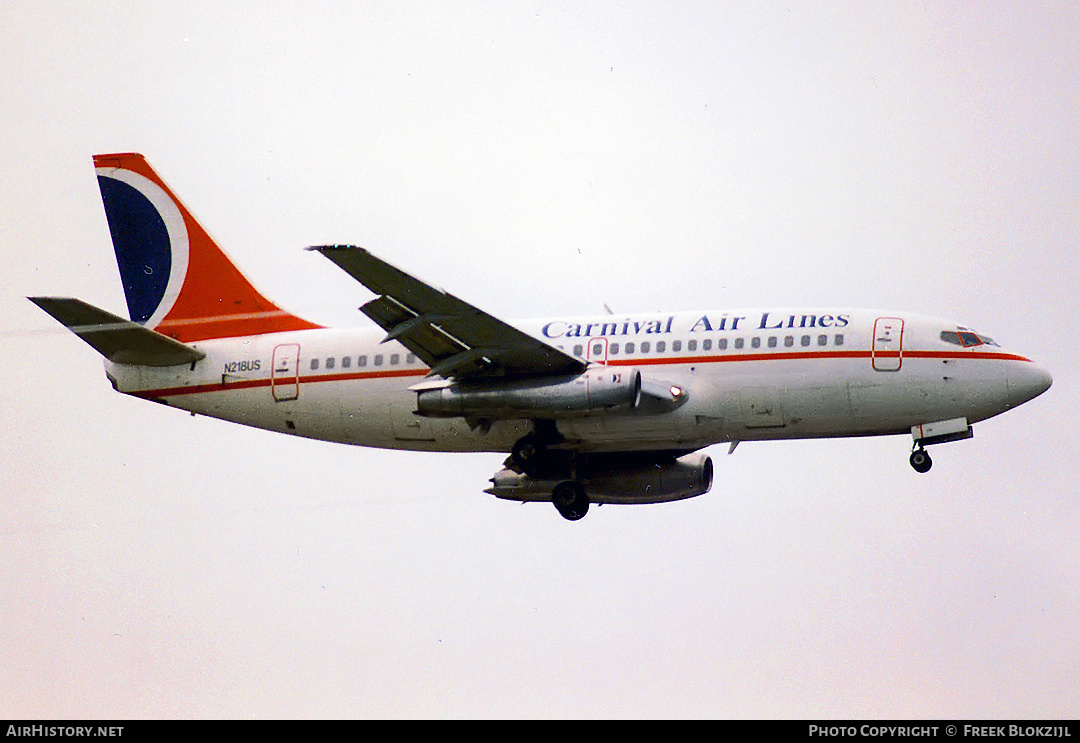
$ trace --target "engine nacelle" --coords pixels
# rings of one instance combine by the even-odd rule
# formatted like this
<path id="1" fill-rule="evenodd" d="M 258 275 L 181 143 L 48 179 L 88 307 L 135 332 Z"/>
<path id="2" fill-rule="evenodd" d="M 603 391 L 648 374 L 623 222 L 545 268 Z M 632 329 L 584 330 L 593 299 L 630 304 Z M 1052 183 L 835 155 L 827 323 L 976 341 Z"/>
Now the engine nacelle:
<path id="1" fill-rule="evenodd" d="M 417 413 L 422 416 L 439 418 L 464 416 L 480 418 L 555 418 L 592 415 L 618 409 L 633 409 L 640 403 L 642 390 L 641 374 L 635 369 L 615 369 L 597 366 L 576 376 L 492 382 L 446 382 L 430 387 L 423 385 L 417 386 Z"/>
<path id="2" fill-rule="evenodd" d="M 672 501 L 698 496 L 710 490 L 713 477 L 713 466 L 710 457 L 696 452 L 671 460 L 631 454 L 578 456 L 577 477 L 591 503 L 645 504 Z M 550 501 L 553 489 L 564 479 L 535 479 L 509 469 L 503 469 L 492 478 L 493 486 L 485 491 L 503 499 L 521 501 Z"/>

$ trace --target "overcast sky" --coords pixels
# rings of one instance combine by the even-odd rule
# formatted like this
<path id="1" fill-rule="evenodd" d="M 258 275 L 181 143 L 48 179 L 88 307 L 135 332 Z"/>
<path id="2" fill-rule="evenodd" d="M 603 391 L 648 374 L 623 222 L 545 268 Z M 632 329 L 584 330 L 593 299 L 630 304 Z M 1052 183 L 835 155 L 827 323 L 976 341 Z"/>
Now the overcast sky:
<path id="1" fill-rule="evenodd" d="M 0 385 L 8 402 L 0 474 L 0 717 L 1077 717 L 1080 713 L 1080 520 L 1076 318 L 1080 308 L 1080 6 L 1075 2 L 304 3 L 9 3 L 0 8 L 0 276 Z M 713 492 L 672 505 L 603 507 L 570 524 L 548 505 L 503 502 L 481 492 L 503 457 L 386 452 L 311 442 L 189 415 L 111 392 L 98 356 L 23 298 L 29 294 L 72 295 L 122 314 L 125 306 L 90 156 L 139 150 L 261 289 L 285 308 L 318 322 L 361 326 L 366 291 L 305 245 L 353 242 L 503 318 L 589 313 L 803 304 L 883 307 L 941 316 L 975 327 L 1051 369 L 1055 387 L 1028 405 L 977 426 L 974 440 L 934 448 L 935 469 L 921 477 L 907 465 L 910 438 L 745 444 L 731 456 L 716 446 Z"/>

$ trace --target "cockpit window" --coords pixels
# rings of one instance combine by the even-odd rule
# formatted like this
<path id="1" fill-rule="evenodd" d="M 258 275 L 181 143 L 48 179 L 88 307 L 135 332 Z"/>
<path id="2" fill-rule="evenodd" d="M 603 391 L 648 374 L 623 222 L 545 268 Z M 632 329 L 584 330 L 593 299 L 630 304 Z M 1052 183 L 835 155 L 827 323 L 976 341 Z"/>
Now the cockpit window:
<path id="1" fill-rule="evenodd" d="M 953 344 L 968 348 L 986 344 L 994 346 L 998 345 L 993 339 L 966 329 L 961 329 L 956 331 L 943 331 L 940 335 L 941 340 Z"/>

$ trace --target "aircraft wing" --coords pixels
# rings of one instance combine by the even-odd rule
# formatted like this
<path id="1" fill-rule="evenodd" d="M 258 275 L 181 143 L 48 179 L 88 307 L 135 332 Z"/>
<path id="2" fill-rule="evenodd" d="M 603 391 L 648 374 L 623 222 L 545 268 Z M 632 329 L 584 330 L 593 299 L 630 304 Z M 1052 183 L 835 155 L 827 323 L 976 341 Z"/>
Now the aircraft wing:
<path id="1" fill-rule="evenodd" d="M 335 245 L 308 248 L 324 255 L 362 284 L 379 296 L 359 308 L 388 333 L 384 341 L 397 340 L 431 367 L 429 375 L 460 379 L 501 377 L 510 378 L 575 374 L 585 370 L 585 362 L 521 331 L 473 306 L 398 269 L 359 247 Z"/>

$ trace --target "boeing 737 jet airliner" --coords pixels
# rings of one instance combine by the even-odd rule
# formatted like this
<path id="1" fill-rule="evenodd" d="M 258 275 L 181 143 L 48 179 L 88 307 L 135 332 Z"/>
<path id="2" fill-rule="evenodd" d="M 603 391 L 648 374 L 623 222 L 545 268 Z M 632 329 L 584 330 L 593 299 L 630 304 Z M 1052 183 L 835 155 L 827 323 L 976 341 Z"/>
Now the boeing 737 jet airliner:
<path id="1" fill-rule="evenodd" d="M 711 445 L 755 440 L 911 434 L 910 464 L 921 473 L 931 468 L 925 446 L 969 438 L 974 424 L 1020 405 L 1049 389 L 1048 371 L 975 330 L 944 320 L 901 312 L 830 307 L 757 309 L 577 317 L 507 323 L 402 271 L 358 247 L 337 245 L 309 248 L 329 259 L 376 295 L 360 308 L 379 328 L 337 329 L 321 327 L 282 310 L 255 289 L 139 154 L 107 154 L 93 158 L 131 319 L 122 318 L 74 298 L 32 297 L 32 301 L 105 356 L 106 375 L 118 391 L 204 415 L 300 436 L 364 446 L 444 452 L 501 452 L 510 454 L 486 491 L 504 500 L 552 502 L 566 519 L 580 519 L 592 503 L 656 503 L 697 496 L 711 489 L 712 460 L 700 451 Z"/>

